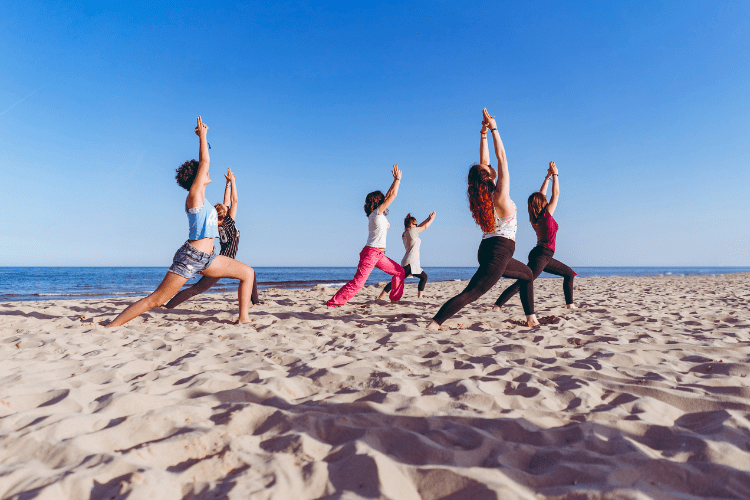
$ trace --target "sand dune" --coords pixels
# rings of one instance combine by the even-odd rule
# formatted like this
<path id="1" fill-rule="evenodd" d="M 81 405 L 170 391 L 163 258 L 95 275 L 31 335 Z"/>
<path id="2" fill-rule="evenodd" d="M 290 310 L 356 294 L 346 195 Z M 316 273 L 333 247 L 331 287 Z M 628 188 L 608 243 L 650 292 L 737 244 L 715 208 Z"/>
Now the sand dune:
<path id="1" fill-rule="evenodd" d="M 173 311 L 155 310 L 118 329 L 104 330 L 95 323 L 112 318 L 131 301 L 122 299 L 0 303 L 0 498 L 7 499 L 356 499 L 750 499 L 750 274 L 710 277 L 577 278 L 577 310 L 564 310 L 561 279 L 542 279 L 535 284 L 537 315 L 549 318 L 546 325 L 533 329 L 517 324 L 524 317 L 517 296 L 499 313 L 490 308 L 507 281 L 445 323 L 443 332 L 427 333 L 424 328 L 441 304 L 465 286 L 465 282 L 428 284 L 426 299 L 419 299 L 411 282 L 399 305 L 376 300 L 380 287 L 366 287 L 345 307 L 329 310 L 323 303 L 334 291 L 323 287 L 305 290 L 267 290 L 261 295 L 268 303 L 251 308 L 252 325 L 236 326 L 236 294 L 210 294 L 197 297 Z"/>

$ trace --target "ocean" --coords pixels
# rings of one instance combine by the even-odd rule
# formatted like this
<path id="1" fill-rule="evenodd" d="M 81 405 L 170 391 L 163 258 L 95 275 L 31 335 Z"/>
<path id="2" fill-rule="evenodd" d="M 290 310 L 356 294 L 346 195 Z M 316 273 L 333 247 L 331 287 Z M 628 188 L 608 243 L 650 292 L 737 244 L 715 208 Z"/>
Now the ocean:
<path id="1" fill-rule="evenodd" d="M 0 267 L 0 302 L 97 298 L 106 298 L 128 296 L 136 298 L 147 295 L 155 289 L 161 281 L 166 271 L 165 267 Z M 332 293 L 355 275 L 355 267 L 255 267 L 259 291 L 273 287 L 280 288 L 309 288 L 319 284 L 332 287 Z M 717 275 L 741 272 L 750 272 L 750 267 L 574 267 L 579 277 L 608 276 L 654 276 Z M 477 267 L 424 267 L 430 282 L 461 280 L 469 280 Z M 215 293 L 236 291 L 237 281 L 227 279 L 221 281 L 209 291 Z M 367 281 L 367 285 L 390 281 L 390 276 L 375 268 Z M 408 278 L 407 284 L 419 282 L 414 278 Z M 192 285 L 198 278 L 188 280 L 186 286 Z M 544 273 L 539 278 L 555 277 Z"/>

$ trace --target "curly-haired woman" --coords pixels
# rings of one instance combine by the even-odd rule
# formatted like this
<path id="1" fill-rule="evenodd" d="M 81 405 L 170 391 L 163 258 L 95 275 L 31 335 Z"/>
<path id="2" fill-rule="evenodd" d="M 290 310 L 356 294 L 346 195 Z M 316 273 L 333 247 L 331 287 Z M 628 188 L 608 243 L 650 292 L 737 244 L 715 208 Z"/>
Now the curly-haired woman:
<path id="1" fill-rule="evenodd" d="M 179 185 L 188 191 L 185 207 L 189 224 L 189 238 L 175 254 L 172 265 L 155 291 L 127 307 L 107 327 L 119 326 L 165 302 L 176 294 L 187 280 L 197 274 L 217 278 L 231 278 L 240 280 L 238 289 L 239 301 L 239 323 L 246 323 L 250 321 L 248 313 L 255 273 L 252 268 L 238 261 L 222 255 L 216 256 L 214 249 L 214 238 L 219 236 L 217 211 L 205 198 L 205 188 L 211 181 L 209 174 L 209 158 L 207 138 L 208 126 L 204 124 L 199 115 L 195 132 L 200 141 L 199 152 L 199 161 L 191 160 L 178 167 L 176 178 Z"/>
<path id="2" fill-rule="evenodd" d="M 472 166 L 469 171 L 467 192 L 472 216 L 483 231 L 483 236 L 478 252 L 479 267 L 465 289 L 442 306 L 427 328 L 431 330 L 439 330 L 441 324 L 466 305 L 476 300 L 493 287 L 501 277 L 505 277 L 519 280 L 521 291 L 521 298 L 528 326 L 539 326 L 534 312 L 533 283 L 532 271 L 527 266 L 512 258 L 515 247 L 515 237 L 517 226 L 517 210 L 509 194 L 509 171 L 505 152 L 494 117 L 490 116 L 485 107 L 480 140 L 480 163 Z M 491 129 L 499 171 L 495 171 L 489 163 L 489 151 L 486 134 L 489 127 Z M 497 182 L 493 182 L 497 175 Z"/>
<path id="3" fill-rule="evenodd" d="M 532 271 L 534 280 L 543 272 L 563 277 L 563 289 L 567 308 L 577 308 L 573 303 L 573 281 L 576 274 L 570 267 L 553 258 L 558 227 L 557 222 L 552 218 L 559 200 L 559 192 L 558 171 L 555 162 L 551 161 L 546 175 L 540 190 L 531 194 L 527 202 L 530 221 L 537 235 L 538 243 L 528 254 L 528 266 Z M 519 291 L 521 284 L 517 281 L 503 292 L 496 302 L 494 308 L 499 309 Z M 552 198 L 547 202 L 546 193 L 550 177 L 552 177 Z"/>
<path id="4" fill-rule="evenodd" d="M 326 304 L 330 307 L 336 307 L 346 304 L 364 285 L 372 270 L 376 267 L 393 276 L 391 281 L 392 287 L 389 297 L 392 303 L 398 301 L 403 294 L 405 275 L 404 269 L 397 263 L 385 256 L 386 239 L 387 231 L 390 225 L 386 218 L 388 207 L 396 198 L 401 178 L 401 172 L 396 165 L 393 165 L 392 173 L 394 181 L 385 195 L 380 191 L 371 192 L 366 197 L 364 208 L 365 212 L 368 217 L 368 228 L 369 232 L 367 243 L 361 252 L 358 266 L 354 278 L 343 286 Z"/>
<path id="5" fill-rule="evenodd" d="M 220 254 L 234 259 L 238 250 L 240 232 L 235 226 L 238 203 L 238 195 L 235 175 L 229 167 L 225 176 L 226 183 L 223 202 L 215 205 L 218 217 L 218 225 L 220 248 Z M 171 309 L 176 307 L 185 301 L 208 290 L 221 279 L 204 275 L 200 280 L 188 288 L 182 290 L 167 303 L 164 308 Z M 251 301 L 253 305 L 260 303 L 257 290 L 257 280 L 254 280 L 251 296 Z"/>

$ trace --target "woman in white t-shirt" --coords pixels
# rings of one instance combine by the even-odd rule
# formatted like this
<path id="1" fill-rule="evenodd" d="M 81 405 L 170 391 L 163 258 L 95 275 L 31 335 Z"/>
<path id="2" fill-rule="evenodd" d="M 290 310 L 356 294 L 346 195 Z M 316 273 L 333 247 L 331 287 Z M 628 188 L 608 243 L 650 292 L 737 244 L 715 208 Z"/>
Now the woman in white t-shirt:
<path id="1" fill-rule="evenodd" d="M 426 220 L 417 225 L 417 219 L 413 217 L 410 213 L 405 217 L 404 222 L 405 230 L 402 235 L 402 239 L 406 252 L 401 262 L 405 272 L 405 277 L 413 276 L 419 278 L 418 291 L 418 297 L 422 298 L 428 276 L 420 266 L 420 252 L 421 240 L 419 237 L 419 233 L 427 229 L 434 219 L 435 215 L 435 211 L 433 211 Z M 391 285 L 389 282 L 379 296 L 382 300 L 391 289 Z"/>
<path id="2" fill-rule="evenodd" d="M 392 287 L 389 300 L 396 302 L 400 299 L 403 293 L 405 272 L 403 268 L 385 255 L 386 237 L 389 224 L 386 218 L 388 207 L 396 197 L 401 178 L 401 172 L 396 165 L 393 165 L 392 173 L 394 180 L 385 196 L 381 191 L 372 192 L 367 195 L 364 207 L 365 212 L 368 217 L 368 227 L 369 233 L 367 242 L 360 254 L 360 258 L 357 270 L 353 279 L 344 285 L 326 304 L 330 307 L 336 307 L 346 304 L 364 285 L 372 270 L 376 267 L 389 274 L 394 275 L 391 281 Z"/>

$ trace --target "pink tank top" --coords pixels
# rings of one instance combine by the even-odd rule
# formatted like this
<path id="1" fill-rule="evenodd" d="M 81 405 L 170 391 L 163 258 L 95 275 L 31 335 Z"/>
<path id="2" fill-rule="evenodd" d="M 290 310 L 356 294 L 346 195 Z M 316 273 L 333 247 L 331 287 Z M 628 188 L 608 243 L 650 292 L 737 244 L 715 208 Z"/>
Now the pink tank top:
<path id="1" fill-rule="evenodd" d="M 537 246 L 543 246 L 555 252 L 556 235 L 558 228 L 558 224 L 545 208 L 545 210 L 538 224 L 532 225 L 537 235 L 538 240 L 537 242 Z"/>

